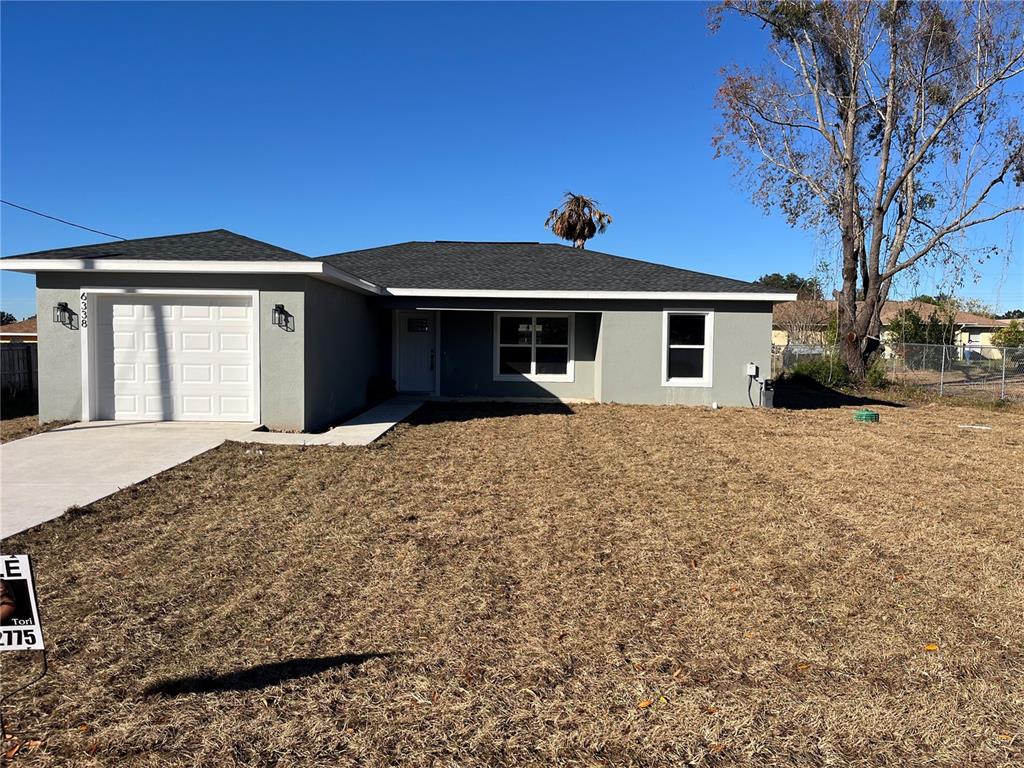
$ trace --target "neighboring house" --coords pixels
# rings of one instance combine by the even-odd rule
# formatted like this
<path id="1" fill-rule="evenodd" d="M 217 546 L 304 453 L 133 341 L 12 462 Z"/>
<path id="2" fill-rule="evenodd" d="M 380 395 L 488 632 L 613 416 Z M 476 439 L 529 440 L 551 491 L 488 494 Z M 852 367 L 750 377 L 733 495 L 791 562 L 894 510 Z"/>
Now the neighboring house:
<path id="1" fill-rule="evenodd" d="M 34 316 L 22 320 L 0 326 L 0 343 L 11 343 L 15 342 L 28 343 L 37 343 L 37 324 L 36 317 Z"/>
<path id="2" fill-rule="evenodd" d="M 774 307 L 772 341 L 775 346 L 800 345 L 824 345 L 826 333 L 830 318 L 835 316 L 837 310 L 835 301 L 798 301 L 778 305 Z M 952 320 L 953 331 L 951 343 L 968 349 L 991 345 L 993 332 L 1008 325 L 1010 321 L 991 318 L 965 311 L 956 311 Z M 925 322 L 936 311 L 944 321 L 948 318 L 948 310 L 930 303 L 907 301 L 888 301 L 882 308 L 883 337 L 886 343 L 893 344 L 900 342 L 886 331 L 892 319 L 905 310 L 914 310 Z"/>
<path id="3" fill-rule="evenodd" d="M 554 244 L 520 243 L 414 242 L 313 258 L 222 230 L 30 253 L 0 260 L 0 268 L 36 274 L 38 315 L 48 320 L 39 329 L 40 419 L 231 420 L 263 423 L 273 429 L 321 429 L 366 406 L 369 391 L 392 378 L 397 392 L 444 398 L 547 399 L 632 403 L 748 405 L 748 362 L 770 370 L 772 304 L 796 298 L 755 284 Z"/>

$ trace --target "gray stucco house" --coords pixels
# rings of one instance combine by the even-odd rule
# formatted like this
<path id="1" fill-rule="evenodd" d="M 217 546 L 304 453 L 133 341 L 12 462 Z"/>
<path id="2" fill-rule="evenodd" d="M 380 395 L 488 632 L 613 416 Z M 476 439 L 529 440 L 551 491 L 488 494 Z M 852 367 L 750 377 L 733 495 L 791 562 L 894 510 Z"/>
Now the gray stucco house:
<path id="1" fill-rule="evenodd" d="M 773 303 L 796 299 L 751 283 L 555 244 L 535 243 L 413 242 L 312 258 L 223 230 L 217 230 L 29 253 L 0 260 L 0 268 L 36 274 L 40 419 L 209 420 L 263 423 L 272 429 L 319 430 L 357 411 L 392 380 L 397 391 L 441 398 L 548 399 L 627 403 L 748 405 L 748 363 L 769 371 Z"/>

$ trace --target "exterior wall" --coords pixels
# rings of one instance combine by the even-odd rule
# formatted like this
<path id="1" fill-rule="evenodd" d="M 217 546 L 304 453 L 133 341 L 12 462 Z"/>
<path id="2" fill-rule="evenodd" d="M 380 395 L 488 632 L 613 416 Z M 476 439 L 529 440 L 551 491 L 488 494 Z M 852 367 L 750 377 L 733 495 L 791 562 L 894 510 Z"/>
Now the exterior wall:
<path id="1" fill-rule="evenodd" d="M 366 404 L 368 380 L 391 370 L 391 310 L 441 308 L 440 393 L 442 397 L 551 398 L 608 402 L 748 405 L 746 363 L 758 363 L 762 377 L 770 375 L 771 304 L 763 302 L 708 302 L 500 300 L 377 299 L 304 276 L 78 273 L 40 273 L 37 278 L 40 420 L 79 419 L 82 412 L 81 331 L 50 322 L 53 305 L 62 300 L 78 313 L 82 286 L 259 291 L 261 421 L 272 429 L 315 430 L 337 423 Z M 494 311 L 574 311 L 574 381 L 568 382 L 494 381 Z M 709 309 L 715 311 L 712 386 L 706 388 L 662 386 L 663 309 Z M 272 307 L 280 302 L 293 317 L 290 331 L 271 324 Z"/>
<path id="2" fill-rule="evenodd" d="M 81 338 L 76 317 L 74 330 L 52 322 L 52 311 L 58 302 L 66 302 L 73 311 L 78 313 L 80 303 L 78 283 L 56 279 L 66 277 L 62 274 L 42 273 L 37 276 L 38 356 L 38 384 L 39 418 L 42 423 L 57 420 L 79 420 L 82 414 L 81 357 Z"/>
<path id="3" fill-rule="evenodd" d="M 752 362 L 758 364 L 761 378 L 771 376 L 771 305 L 767 303 L 727 302 L 687 304 L 674 301 L 655 308 L 604 311 L 601 328 L 601 402 L 706 405 L 716 402 L 723 406 L 748 406 L 748 381 L 745 371 L 746 364 Z M 663 309 L 701 309 L 714 311 L 712 381 L 711 387 L 662 386 L 662 358 L 666 353 L 663 347 Z M 751 391 L 756 403 L 757 389 L 756 383 Z"/>
<path id="4" fill-rule="evenodd" d="M 388 300 L 387 307 L 430 309 L 441 306 L 461 311 L 443 311 L 441 327 L 442 345 L 441 395 L 449 397 L 550 397 L 644 404 L 719 404 L 725 406 L 749 406 L 745 365 L 751 361 L 759 366 L 761 379 L 771 375 L 772 305 L 766 302 L 673 302 L 651 301 L 439 299 L 417 299 Z M 574 383 L 520 382 L 493 382 L 493 311 L 572 311 L 577 313 L 575 344 L 576 373 Z M 712 387 L 662 386 L 663 314 L 664 309 L 695 309 L 715 311 Z M 581 322 L 583 313 L 590 313 L 591 323 Z M 756 401 L 757 384 L 750 390 Z"/>
<path id="5" fill-rule="evenodd" d="M 387 315 L 374 305 L 369 297 L 322 281 L 306 278 L 306 320 L 311 330 L 305 336 L 306 377 L 305 382 L 305 429 L 313 431 L 341 423 L 346 417 L 367 405 L 367 387 L 370 379 L 385 372 L 381 360 L 382 315 L 386 320 Z"/>
<path id="6" fill-rule="evenodd" d="M 37 314 L 39 318 L 39 397 L 40 421 L 82 418 L 82 339 L 77 317 L 74 330 L 52 322 L 52 307 L 64 300 L 74 312 L 79 313 L 81 287 L 123 287 L 259 291 L 259 305 L 256 309 L 260 330 L 260 367 L 261 421 L 272 429 L 302 429 L 305 423 L 304 379 L 305 278 L 297 276 L 89 273 L 37 273 Z M 286 332 L 270 324 L 272 308 L 277 303 L 283 304 L 294 317 L 294 332 Z"/>
<path id="7" fill-rule="evenodd" d="M 972 344 L 983 346 L 993 346 L 993 335 L 997 329 L 993 328 L 986 328 L 979 326 L 965 326 L 959 328 L 955 334 L 953 343 L 959 345 L 967 345 L 971 343 L 970 334 L 975 334 L 979 337 Z"/>
<path id="8" fill-rule="evenodd" d="M 797 346 L 822 346 L 826 345 L 827 338 L 827 332 L 823 330 L 818 331 L 810 330 L 797 334 L 792 334 L 788 331 L 776 328 L 772 329 L 772 344 L 776 346 L 789 346 L 791 343 Z"/>
<path id="9" fill-rule="evenodd" d="M 574 322 L 574 378 L 573 382 L 494 381 L 494 312 L 450 311 L 441 313 L 441 347 L 440 396 L 445 397 L 521 398 L 557 398 L 565 400 L 596 400 L 595 387 L 597 341 L 601 317 L 593 313 L 577 313 Z"/>

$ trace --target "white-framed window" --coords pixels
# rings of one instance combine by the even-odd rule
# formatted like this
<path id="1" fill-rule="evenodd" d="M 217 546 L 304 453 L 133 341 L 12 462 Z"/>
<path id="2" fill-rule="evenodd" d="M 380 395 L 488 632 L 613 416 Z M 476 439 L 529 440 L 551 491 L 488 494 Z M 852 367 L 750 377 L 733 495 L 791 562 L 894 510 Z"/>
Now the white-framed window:
<path id="1" fill-rule="evenodd" d="M 713 327 L 714 313 L 709 310 L 665 310 L 663 314 L 662 367 L 662 386 L 710 387 L 712 383 L 713 341 Z"/>
<path id="2" fill-rule="evenodd" d="M 573 349 L 574 315 L 570 313 L 495 313 L 494 332 L 494 381 L 512 381 L 526 379 L 534 381 L 574 381 Z"/>

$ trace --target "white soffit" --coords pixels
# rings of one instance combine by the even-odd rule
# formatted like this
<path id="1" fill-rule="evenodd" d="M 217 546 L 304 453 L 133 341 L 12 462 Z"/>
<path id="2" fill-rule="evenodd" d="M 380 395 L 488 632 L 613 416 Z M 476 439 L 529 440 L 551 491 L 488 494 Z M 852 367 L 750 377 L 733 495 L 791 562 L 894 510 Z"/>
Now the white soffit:
<path id="1" fill-rule="evenodd" d="M 383 288 L 369 281 L 359 278 L 322 261 L 268 261 L 113 259 L 56 259 L 8 258 L 0 261 L 0 270 L 27 272 L 102 272 L 228 274 L 284 274 L 305 275 L 353 288 L 367 294 L 403 297 L 529 299 L 604 300 L 752 301 L 773 302 L 796 301 L 796 293 L 734 292 L 520 290 L 403 288 Z"/>

